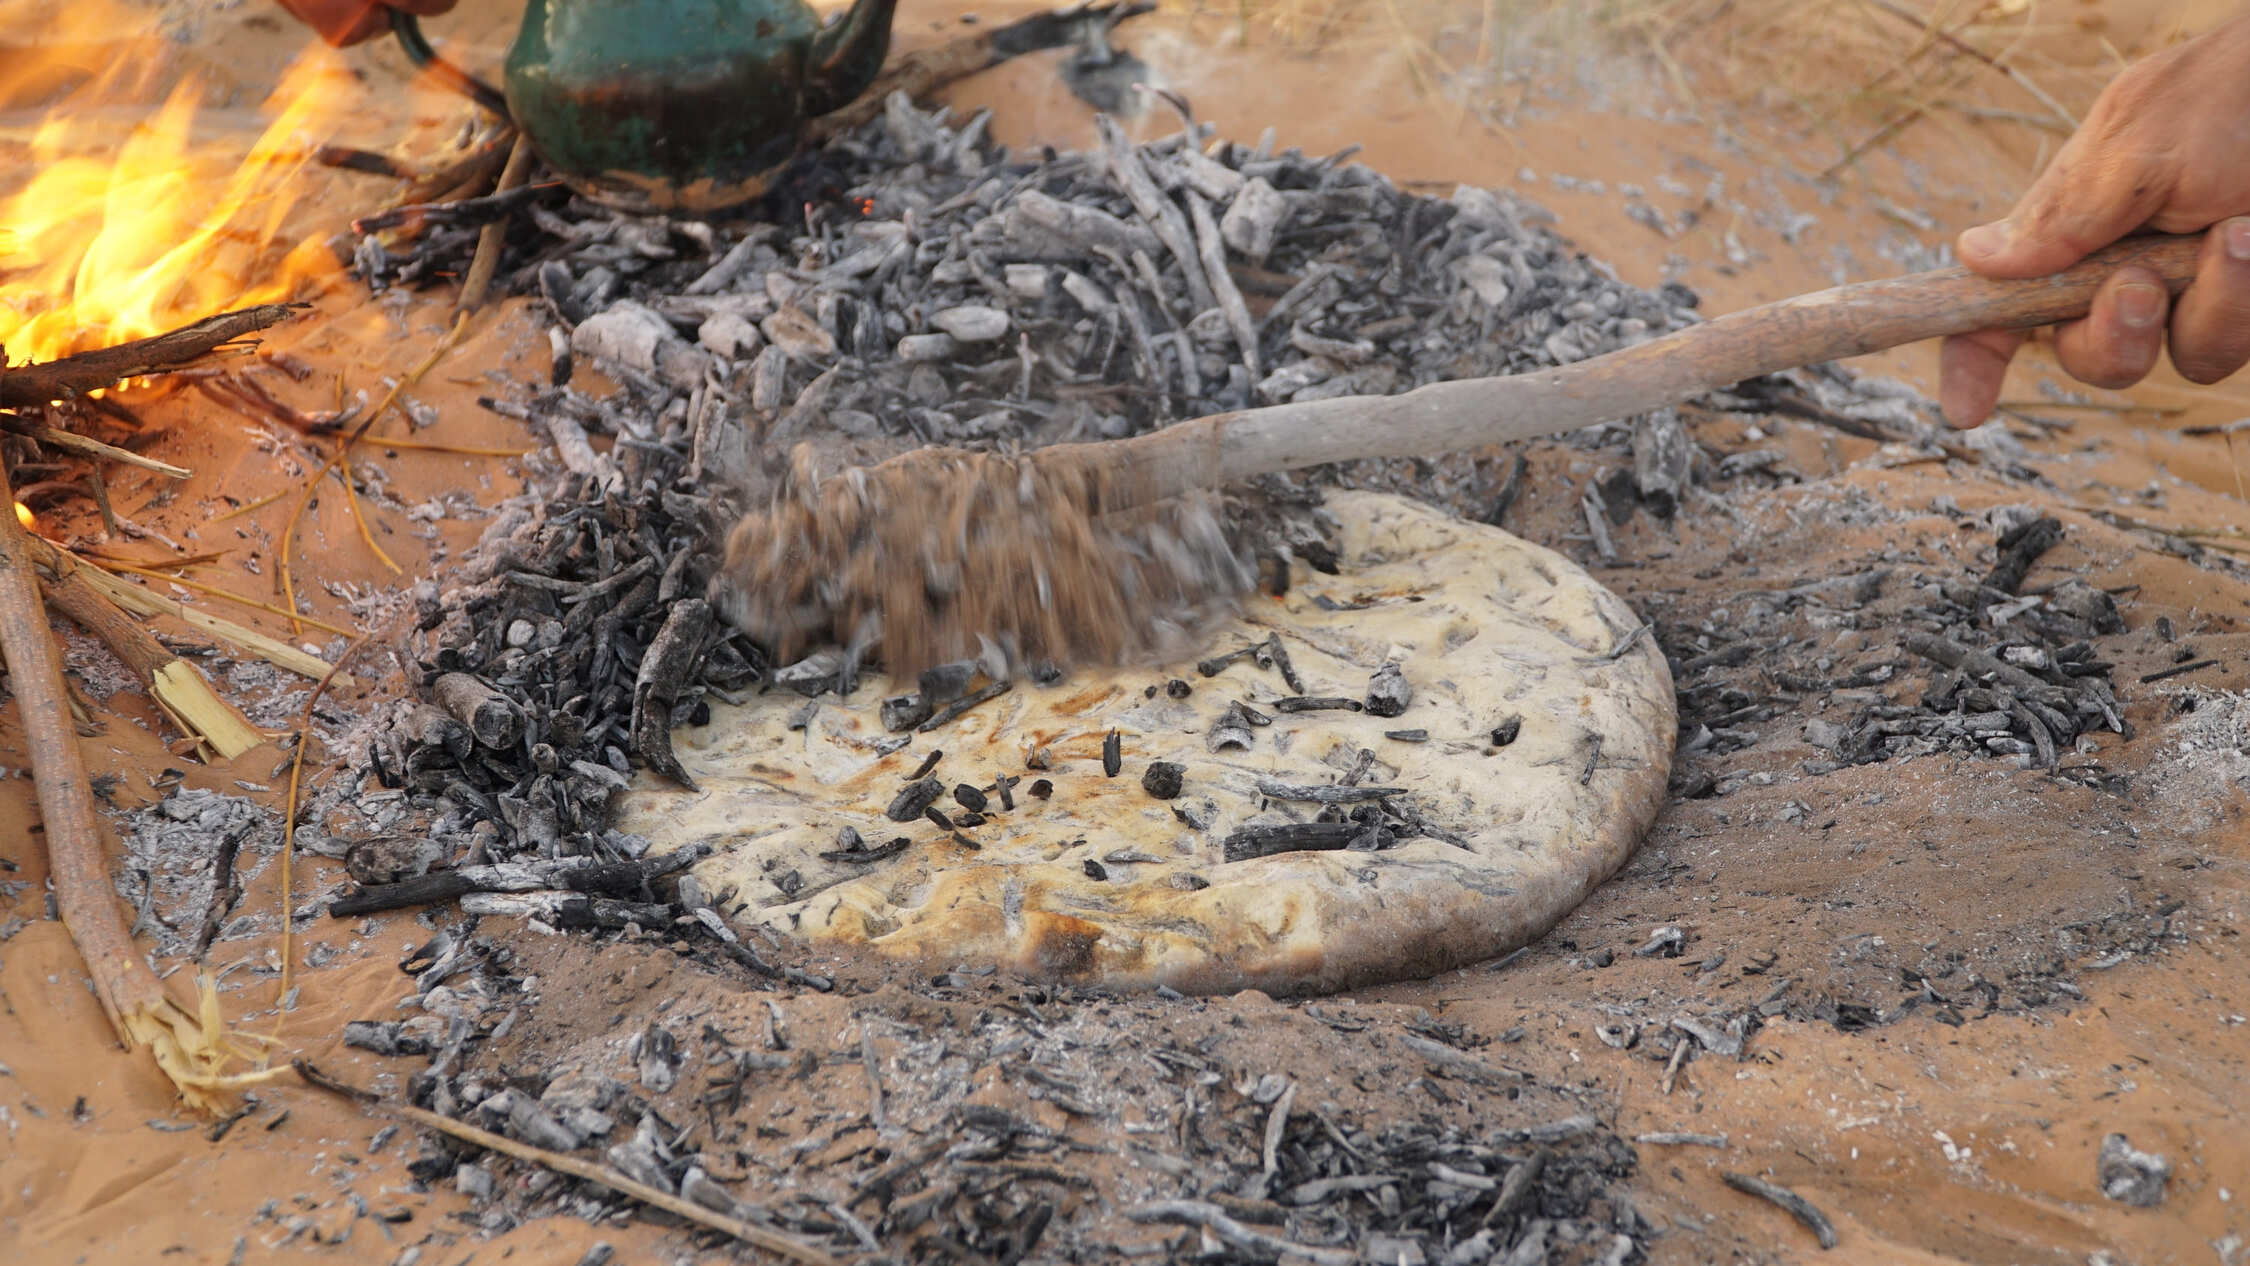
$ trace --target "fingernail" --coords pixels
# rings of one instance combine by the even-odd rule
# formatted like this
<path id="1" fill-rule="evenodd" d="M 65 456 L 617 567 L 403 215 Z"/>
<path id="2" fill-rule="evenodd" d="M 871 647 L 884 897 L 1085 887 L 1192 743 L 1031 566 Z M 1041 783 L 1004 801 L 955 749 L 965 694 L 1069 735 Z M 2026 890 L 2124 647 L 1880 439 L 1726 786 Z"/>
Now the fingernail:
<path id="1" fill-rule="evenodd" d="M 2152 326 L 2162 319 L 2167 295 L 2162 287 L 2144 282 L 2132 282 L 2119 286 L 2116 302 L 2119 321 L 2129 328 L 2144 329 Z"/>
<path id="2" fill-rule="evenodd" d="M 2226 251 L 2234 259 L 2240 261 L 2250 261 L 2250 216 L 2228 221 L 2224 226 L 2224 238 Z"/>
<path id="3" fill-rule="evenodd" d="M 1988 258 L 2002 252 L 2007 246 L 2011 236 L 2005 220 L 1972 227 L 1964 232 L 1959 239 L 1959 248 L 1962 254 L 1979 258 Z"/>

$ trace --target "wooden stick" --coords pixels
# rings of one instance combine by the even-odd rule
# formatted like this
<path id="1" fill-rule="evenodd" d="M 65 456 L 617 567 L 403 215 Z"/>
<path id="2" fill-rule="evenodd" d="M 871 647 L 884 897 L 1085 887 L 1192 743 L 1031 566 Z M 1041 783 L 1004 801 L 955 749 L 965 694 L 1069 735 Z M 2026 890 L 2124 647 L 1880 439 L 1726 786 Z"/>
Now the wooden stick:
<path id="1" fill-rule="evenodd" d="M 12 368 L 0 377 L 0 407 L 27 407 L 70 398 L 135 377 L 185 367 L 227 344 L 278 323 L 306 304 L 267 304 L 209 317 L 168 333 L 82 353 L 42 364 Z"/>
<path id="2" fill-rule="evenodd" d="M 130 613 L 173 616 L 246 654 L 256 655 L 280 667 L 317 681 L 329 673 L 331 666 L 325 661 L 265 635 L 129 583 L 97 567 L 88 566 L 78 573 L 103 595 Z M 63 551 L 36 537 L 28 537 L 32 559 L 50 573 L 62 571 Z M 347 674 L 338 674 L 334 684 L 339 688 L 355 688 L 361 683 Z"/>
<path id="3" fill-rule="evenodd" d="M 407 1120 L 474 1145 L 612 1189 L 631 1198 L 764 1249 L 813 1266 L 842 1266 L 841 1259 L 808 1242 L 707 1208 L 642 1183 L 609 1168 L 569 1154 L 529 1145 L 410 1104 L 385 1099 L 328 1076 L 307 1061 L 299 1060 L 292 1065 L 308 1085 Z"/>
<path id="4" fill-rule="evenodd" d="M 457 313 L 471 313 L 482 306 L 497 268 L 507 232 L 507 218 L 502 217 L 486 224 L 480 229 L 477 245 L 458 300 Z M 533 156 L 528 139 L 519 133 L 498 179 L 494 195 L 504 195 L 522 185 L 528 174 Z"/>
<path id="5" fill-rule="evenodd" d="M 191 588 L 229 602 L 280 617 L 287 617 L 289 613 L 275 605 L 248 598 L 223 588 L 160 568 L 97 557 L 88 560 L 105 570 L 137 575 Z M 354 630 L 308 616 L 298 615 L 298 619 L 306 626 L 347 638 L 358 636 Z M 177 566 L 190 565 L 184 562 Z"/>
<path id="6" fill-rule="evenodd" d="M 178 479 L 184 479 L 194 473 L 188 469 L 146 457 L 134 452 L 56 428 L 26 423 L 14 418 L 0 419 L 0 427 L 51 446 L 95 458 L 115 461 Z"/>
<path id="7" fill-rule="evenodd" d="M 1423 457 L 1564 432 L 1649 411 L 1761 375 L 1985 328 L 2030 328 L 2083 316 L 2099 286 L 2120 267 L 2136 265 L 2159 273 L 2176 296 L 2194 278 L 2201 237 L 2159 235 L 2126 239 L 2049 278 L 1995 282 L 1956 266 L 1893 279 L 1842 286 L 1725 315 L 1631 347 L 1558 367 L 1509 376 L 1434 383 L 1394 397 L 1350 397 L 1270 406 L 1186 421 L 1132 439 L 1061 444 L 1037 450 L 1026 459 L 1047 470 L 1123 475 L 1104 508 L 1113 510 L 1260 475 L 1330 463 L 1382 457 Z M 901 466 L 944 459 L 940 450 L 921 450 L 891 460 Z"/>
<path id="8" fill-rule="evenodd" d="M 94 808 L 89 775 L 71 722 L 61 668 L 39 599 L 33 563 L 35 540 L 9 515 L 0 515 L 0 643 L 25 729 L 56 904 L 92 979 L 93 990 L 122 1046 L 148 1049 L 190 1105 L 207 1111 L 217 1106 L 216 1091 L 246 1080 L 221 1076 L 218 1070 L 237 1055 L 218 1020 L 215 994 L 206 986 L 203 1016 L 176 1004 L 135 948 L 106 871 L 102 831 Z M 13 501 L 6 469 L 0 464 L 0 505 Z"/>
<path id="9" fill-rule="evenodd" d="M 87 581 L 75 559 L 57 554 L 62 567 L 43 587 L 50 604 L 99 638 L 139 678 L 150 697 L 167 713 L 181 733 L 229 760 L 263 743 L 265 738 L 238 709 L 218 695 L 197 669 L 162 645 L 146 627 L 133 619 Z"/>
<path id="10" fill-rule="evenodd" d="M 514 132 L 513 127 L 502 127 L 457 159 L 411 180 L 395 200 L 394 205 L 407 205 L 431 202 L 441 194 L 465 184 L 477 184 L 490 179 L 501 168 L 509 154 Z"/>

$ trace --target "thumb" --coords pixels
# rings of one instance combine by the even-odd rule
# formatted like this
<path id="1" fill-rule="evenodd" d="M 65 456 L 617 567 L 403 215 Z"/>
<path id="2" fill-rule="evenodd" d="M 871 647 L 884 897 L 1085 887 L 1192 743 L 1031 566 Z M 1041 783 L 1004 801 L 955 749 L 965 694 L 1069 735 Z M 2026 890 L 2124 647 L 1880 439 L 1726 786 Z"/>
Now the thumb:
<path id="1" fill-rule="evenodd" d="M 2164 184 L 2136 168 L 2082 161 L 2075 144 L 2067 145 L 2006 218 L 1967 229 L 1956 238 L 1956 255 L 1973 271 L 1993 278 L 2027 278 L 2044 276 L 2061 271 L 2144 224 L 2167 196 Z"/>

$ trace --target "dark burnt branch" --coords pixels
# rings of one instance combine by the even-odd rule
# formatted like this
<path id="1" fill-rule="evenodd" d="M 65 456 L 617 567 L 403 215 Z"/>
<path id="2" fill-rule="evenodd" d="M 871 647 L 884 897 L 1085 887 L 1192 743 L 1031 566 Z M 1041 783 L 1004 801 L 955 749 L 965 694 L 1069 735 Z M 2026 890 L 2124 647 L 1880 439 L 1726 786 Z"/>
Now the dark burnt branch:
<path id="1" fill-rule="evenodd" d="M 306 304 L 266 304 L 213 316 L 164 334 L 78 354 L 41 364 L 10 368 L 0 379 L 0 407 L 31 407 L 84 394 L 130 378 L 184 368 L 250 334 L 272 327 Z"/>

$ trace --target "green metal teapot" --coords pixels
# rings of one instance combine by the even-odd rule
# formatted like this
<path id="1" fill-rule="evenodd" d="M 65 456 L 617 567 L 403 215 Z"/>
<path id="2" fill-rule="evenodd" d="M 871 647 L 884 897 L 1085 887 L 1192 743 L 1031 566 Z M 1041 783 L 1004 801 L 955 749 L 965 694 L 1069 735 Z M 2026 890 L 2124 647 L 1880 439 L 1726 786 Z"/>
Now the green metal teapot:
<path id="1" fill-rule="evenodd" d="M 393 9 L 394 29 L 409 58 L 512 118 L 539 156 L 571 187 L 596 200 L 628 211 L 704 213 L 759 198 L 796 152 L 812 119 L 846 105 L 869 87 L 887 56 L 896 0 L 856 0 L 845 16 L 825 26 L 806 0 L 530 0 L 505 65 L 503 95 L 438 58 L 411 15 Z"/>

